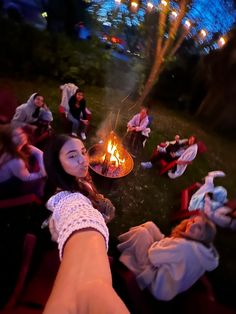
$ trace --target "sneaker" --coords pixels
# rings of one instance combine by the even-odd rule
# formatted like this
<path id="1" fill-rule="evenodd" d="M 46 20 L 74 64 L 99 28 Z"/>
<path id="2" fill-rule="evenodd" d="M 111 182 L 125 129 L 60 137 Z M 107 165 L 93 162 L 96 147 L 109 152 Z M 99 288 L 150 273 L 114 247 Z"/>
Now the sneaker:
<path id="1" fill-rule="evenodd" d="M 86 134 L 84 132 L 81 132 L 80 136 L 81 134 L 81 139 L 84 140 L 86 140 Z"/>
<path id="2" fill-rule="evenodd" d="M 144 169 L 148 169 L 152 168 L 152 163 L 150 162 L 141 162 L 141 167 Z"/>
<path id="3" fill-rule="evenodd" d="M 71 135 L 73 137 L 78 137 L 78 135 L 74 132 L 72 132 Z"/>

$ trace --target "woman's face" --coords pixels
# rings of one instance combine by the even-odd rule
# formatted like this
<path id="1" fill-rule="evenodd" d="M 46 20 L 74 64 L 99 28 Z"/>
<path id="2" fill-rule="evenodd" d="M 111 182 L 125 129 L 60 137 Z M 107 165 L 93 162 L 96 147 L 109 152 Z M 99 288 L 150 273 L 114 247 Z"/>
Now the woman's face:
<path id="1" fill-rule="evenodd" d="M 13 130 L 12 135 L 12 139 L 14 143 L 17 147 L 18 151 L 19 150 L 25 145 L 28 143 L 28 140 L 27 136 L 24 131 L 20 128 L 17 128 Z"/>
<path id="2" fill-rule="evenodd" d="M 204 232 L 204 227 L 203 220 L 201 216 L 196 216 L 194 217 L 189 219 L 187 223 L 185 233 L 191 237 L 192 238 L 200 240 L 203 238 Z"/>
<path id="3" fill-rule="evenodd" d="M 190 136 L 188 140 L 189 145 L 193 145 L 195 142 L 195 137 L 194 136 Z"/>
<path id="4" fill-rule="evenodd" d="M 81 92 L 77 92 L 76 95 L 76 99 L 77 101 L 81 101 L 84 97 L 84 94 Z"/>
<path id="5" fill-rule="evenodd" d="M 37 107 L 42 107 L 44 103 L 44 99 L 43 96 L 38 95 L 34 100 L 34 105 Z"/>
<path id="6" fill-rule="evenodd" d="M 88 172 L 89 161 L 86 149 L 81 141 L 78 139 L 71 138 L 66 142 L 65 143 L 62 147 L 59 154 L 59 159 L 64 170 L 68 174 L 77 178 L 82 178 L 86 176 Z"/>

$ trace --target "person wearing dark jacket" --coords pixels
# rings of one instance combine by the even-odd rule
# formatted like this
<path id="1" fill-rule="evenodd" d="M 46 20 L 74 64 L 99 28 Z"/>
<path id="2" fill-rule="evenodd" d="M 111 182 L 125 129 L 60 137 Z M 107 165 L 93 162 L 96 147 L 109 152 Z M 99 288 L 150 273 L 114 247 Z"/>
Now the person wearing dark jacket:
<path id="1" fill-rule="evenodd" d="M 74 95 L 69 99 L 69 105 L 68 120 L 72 122 L 72 136 L 78 137 L 78 130 L 80 127 L 81 131 L 80 135 L 82 140 L 86 140 L 85 129 L 88 124 L 88 121 L 86 111 L 86 101 L 84 97 L 84 93 L 80 90 L 78 89 Z"/>

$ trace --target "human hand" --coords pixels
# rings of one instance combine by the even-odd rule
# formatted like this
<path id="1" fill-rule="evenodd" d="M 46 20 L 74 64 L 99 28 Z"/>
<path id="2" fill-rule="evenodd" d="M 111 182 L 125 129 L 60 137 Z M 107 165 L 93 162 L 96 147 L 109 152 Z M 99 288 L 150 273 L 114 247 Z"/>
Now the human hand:
<path id="1" fill-rule="evenodd" d="M 107 198 L 103 198 L 105 197 L 101 194 L 98 194 L 97 197 L 95 204 L 96 202 L 96 207 L 103 216 L 106 223 L 110 222 L 114 217 L 115 215 L 115 208 L 111 201 Z"/>
<path id="2" fill-rule="evenodd" d="M 49 108 L 45 102 L 43 105 L 43 108 L 47 111 L 49 111 Z"/>
<path id="3" fill-rule="evenodd" d="M 51 240 L 55 242 L 59 241 L 58 240 L 59 234 L 57 229 L 56 228 L 54 219 L 51 216 L 49 219 L 49 230 L 51 234 Z"/>

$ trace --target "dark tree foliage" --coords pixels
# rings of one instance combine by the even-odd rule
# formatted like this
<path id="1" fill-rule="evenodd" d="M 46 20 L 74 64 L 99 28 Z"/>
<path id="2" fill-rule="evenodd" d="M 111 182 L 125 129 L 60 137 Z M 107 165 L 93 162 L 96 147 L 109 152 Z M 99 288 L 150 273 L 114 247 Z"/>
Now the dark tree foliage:
<path id="1" fill-rule="evenodd" d="M 236 107 L 235 103 L 236 95 L 236 91 L 235 87 L 236 83 L 236 75 L 235 77 L 236 69 L 236 29 L 230 32 L 230 39 L 223 49 L 215 51 L 204 58 L 203 61 L 201 70 L 205 72 L 205 80 L 207 84 L 207 89 L 208 91 L 197 112 L 197 115 L 207 120 L 213 129 L 227 132 L 232 131 L 232 134 L 235 134 L 236 126 Z"/>

